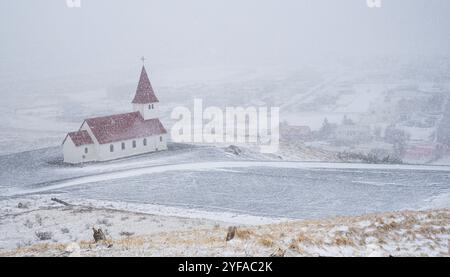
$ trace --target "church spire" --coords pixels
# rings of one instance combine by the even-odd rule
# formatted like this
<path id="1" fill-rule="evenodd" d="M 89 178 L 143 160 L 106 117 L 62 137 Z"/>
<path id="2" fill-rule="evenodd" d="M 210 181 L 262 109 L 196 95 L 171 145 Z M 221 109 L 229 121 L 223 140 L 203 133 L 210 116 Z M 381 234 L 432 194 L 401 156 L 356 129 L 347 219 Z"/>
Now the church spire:
<path id="1" fill-rule="evenodd" d="M 144 63 L 145 59 L 143 56 L 141 59 L 143 63 L 143 64 L 136 93 L 132 102 L 134 104 L 145 104 L 159 102 L 159 101 L 154 93 L 154 92 L 147 74 Z"/>

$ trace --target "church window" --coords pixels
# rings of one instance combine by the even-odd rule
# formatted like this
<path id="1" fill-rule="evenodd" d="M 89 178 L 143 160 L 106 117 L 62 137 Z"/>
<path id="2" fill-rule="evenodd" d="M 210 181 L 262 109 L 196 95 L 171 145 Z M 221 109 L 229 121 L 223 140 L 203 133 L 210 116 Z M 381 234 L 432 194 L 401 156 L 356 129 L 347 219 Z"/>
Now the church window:
<path id="1" fill-rule="evenodd" d="M 145 137 L 143 140 L 143 145 L 146 146 L 147 144 L 147 140 Z"/>
<path id="2" fill-rule="evenodd" d="M 110 144 L 110 152 L 113 152 L 114 150 L 114 145 L 112 144 Z"/>
<path id="3" fill-rule="evenodd" d="M 125 143 L 123 142 L 122 141 L 121 146 L 122 150 L 125 150 Z"/>
<path id="4" fill-rule="evenodd" d="M 160 136 L 160 142 L 162 142 L 162 136 Z"/>
<path id="5" fill-rule="evenodd" d="M 88 153 L 88 148 L 86 146 L 84 149 L 84 153 L 88 154 L 86 153 Z"/>
<path id="6" fill-rule="evenodd" d="M 133 139 L 132 144 L 133 148 L 136 148 L 136 141 L 134 140 Z"/>

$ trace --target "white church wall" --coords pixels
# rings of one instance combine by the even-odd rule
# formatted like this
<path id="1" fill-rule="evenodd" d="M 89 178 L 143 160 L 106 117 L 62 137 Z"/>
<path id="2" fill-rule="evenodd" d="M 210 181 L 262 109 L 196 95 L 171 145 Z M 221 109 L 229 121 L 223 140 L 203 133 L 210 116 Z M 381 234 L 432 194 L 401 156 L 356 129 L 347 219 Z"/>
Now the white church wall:
<path id="1" fill-rule="evenodd" d="M 80 159 L 79 154 L 73 142 L 68 136 L 64 142 L 63 146 L 64 162 L 69 163 L 78 163 Z"/>
<path id="2" fill-rule="evenodd" d="M 96 150 L 94 144 L 77 146 L 75 145 L 70 137 L 66 137 L 68 138 L 64 141 L 63 148 L 64 162 L 67 163 L 77 164 L 78 163 L 93 161 L 97 160 L 97 155 Z"/>
<path id="3" fill-rule="evenodd" d="M 156 144 L 155 142 L 156 147 L 158 150 L 159 151 L 163 150 L 167 150 L 167 140 L 168 136 L 167 134 L 163 134 L 161 135 L 156 137 Z M 160 138 L 161 136 L 161 140 Z"/>
<path id="4" fill-rule="evenodd" d="M 143 144 L 144 138 L 141 138 L 128 140 L 116 142 L 104 144 L 99 145 L 99 154 L 98 161 L 104 161 L 126 157 L 136 155 L 157 151 L 163 150 L 167 150 L 166 140 L 163 136 L 162 143 L 160 140 L 160 135 L 145 138 L 147 141 L 146 145 Z M 122 143 L 125 143 L 125 149 L 122 149 Z M 136 147 L 133 147 L 133 141 L 137 142 L 136 143 Z M 110 148 L 113 144 L 113 150 L 111 153 Z"/>
<path id="5" fill-rule="evenodd" d="M 74 164 L 93 161 L 105 161 L 136 155 L 157 151 L 167 150 L 167 143 L 168 135 L 164 134 L 155 136 L 147 137 L 147 142 L 145 146 L 143 142 L 144 138 L 133 139 L 122 141 L 106 144 L 99 144 L 88 125 L 84 123 L 79 130 L 86 130 L 94 141 L 94 144 L 86 145 L 77 147 L 69 137 L 65 141 L 63 146 L 64 162 Z M 113 145 L 114 151 L 110 152 L 110 145 Z M 125 149 L 122 150 L 122 142 L 125 143 Z M 133 147 L 133 141 L 136 141 L 136 147 Z M 87 153 L 85 153 L 85 148 L 87 148 Z"/>
<path id="6" fill-rule="evenodd" d="M 133 104 L 133 111 L 139 111 L 145 120 L 159 117 L 159 103 L 155 102 L 156 103 L 144 104 Z"/>

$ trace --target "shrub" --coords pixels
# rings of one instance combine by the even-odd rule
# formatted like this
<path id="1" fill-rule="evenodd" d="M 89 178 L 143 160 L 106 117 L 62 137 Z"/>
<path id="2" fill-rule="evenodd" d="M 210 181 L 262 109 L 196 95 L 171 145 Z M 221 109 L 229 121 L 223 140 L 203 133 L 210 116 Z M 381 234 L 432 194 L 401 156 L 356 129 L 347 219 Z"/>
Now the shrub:
<path id="1" fill-rule="evenodd" d="M 36 237 L 40 240 L 43 241 L 52 239 L 53 234 L 51 232 L 47 231 L 42 231 L 44 232 L 35 232 Z"/>

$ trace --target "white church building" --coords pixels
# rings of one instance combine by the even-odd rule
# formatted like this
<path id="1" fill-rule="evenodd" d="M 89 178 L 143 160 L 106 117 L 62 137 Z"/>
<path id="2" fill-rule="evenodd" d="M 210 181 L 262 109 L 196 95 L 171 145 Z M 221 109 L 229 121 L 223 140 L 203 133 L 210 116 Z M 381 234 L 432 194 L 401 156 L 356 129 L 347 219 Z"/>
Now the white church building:
<path id="1" fill-rule="evenodd" d="M 138 86 L 132 104 L 132 108 L 133 112 L 85 119 L 78 131 L 69 132 L 62 143 L 63 147 L 64 162 L 74 164 L 96 161 L 105 161 L 151 152 L 165 150 L 167 149 L 167 132 L 158 117 L 158 109 L 159 101 L 156 96 L 149 80 L 145 67 L 143 65 Z"/>

